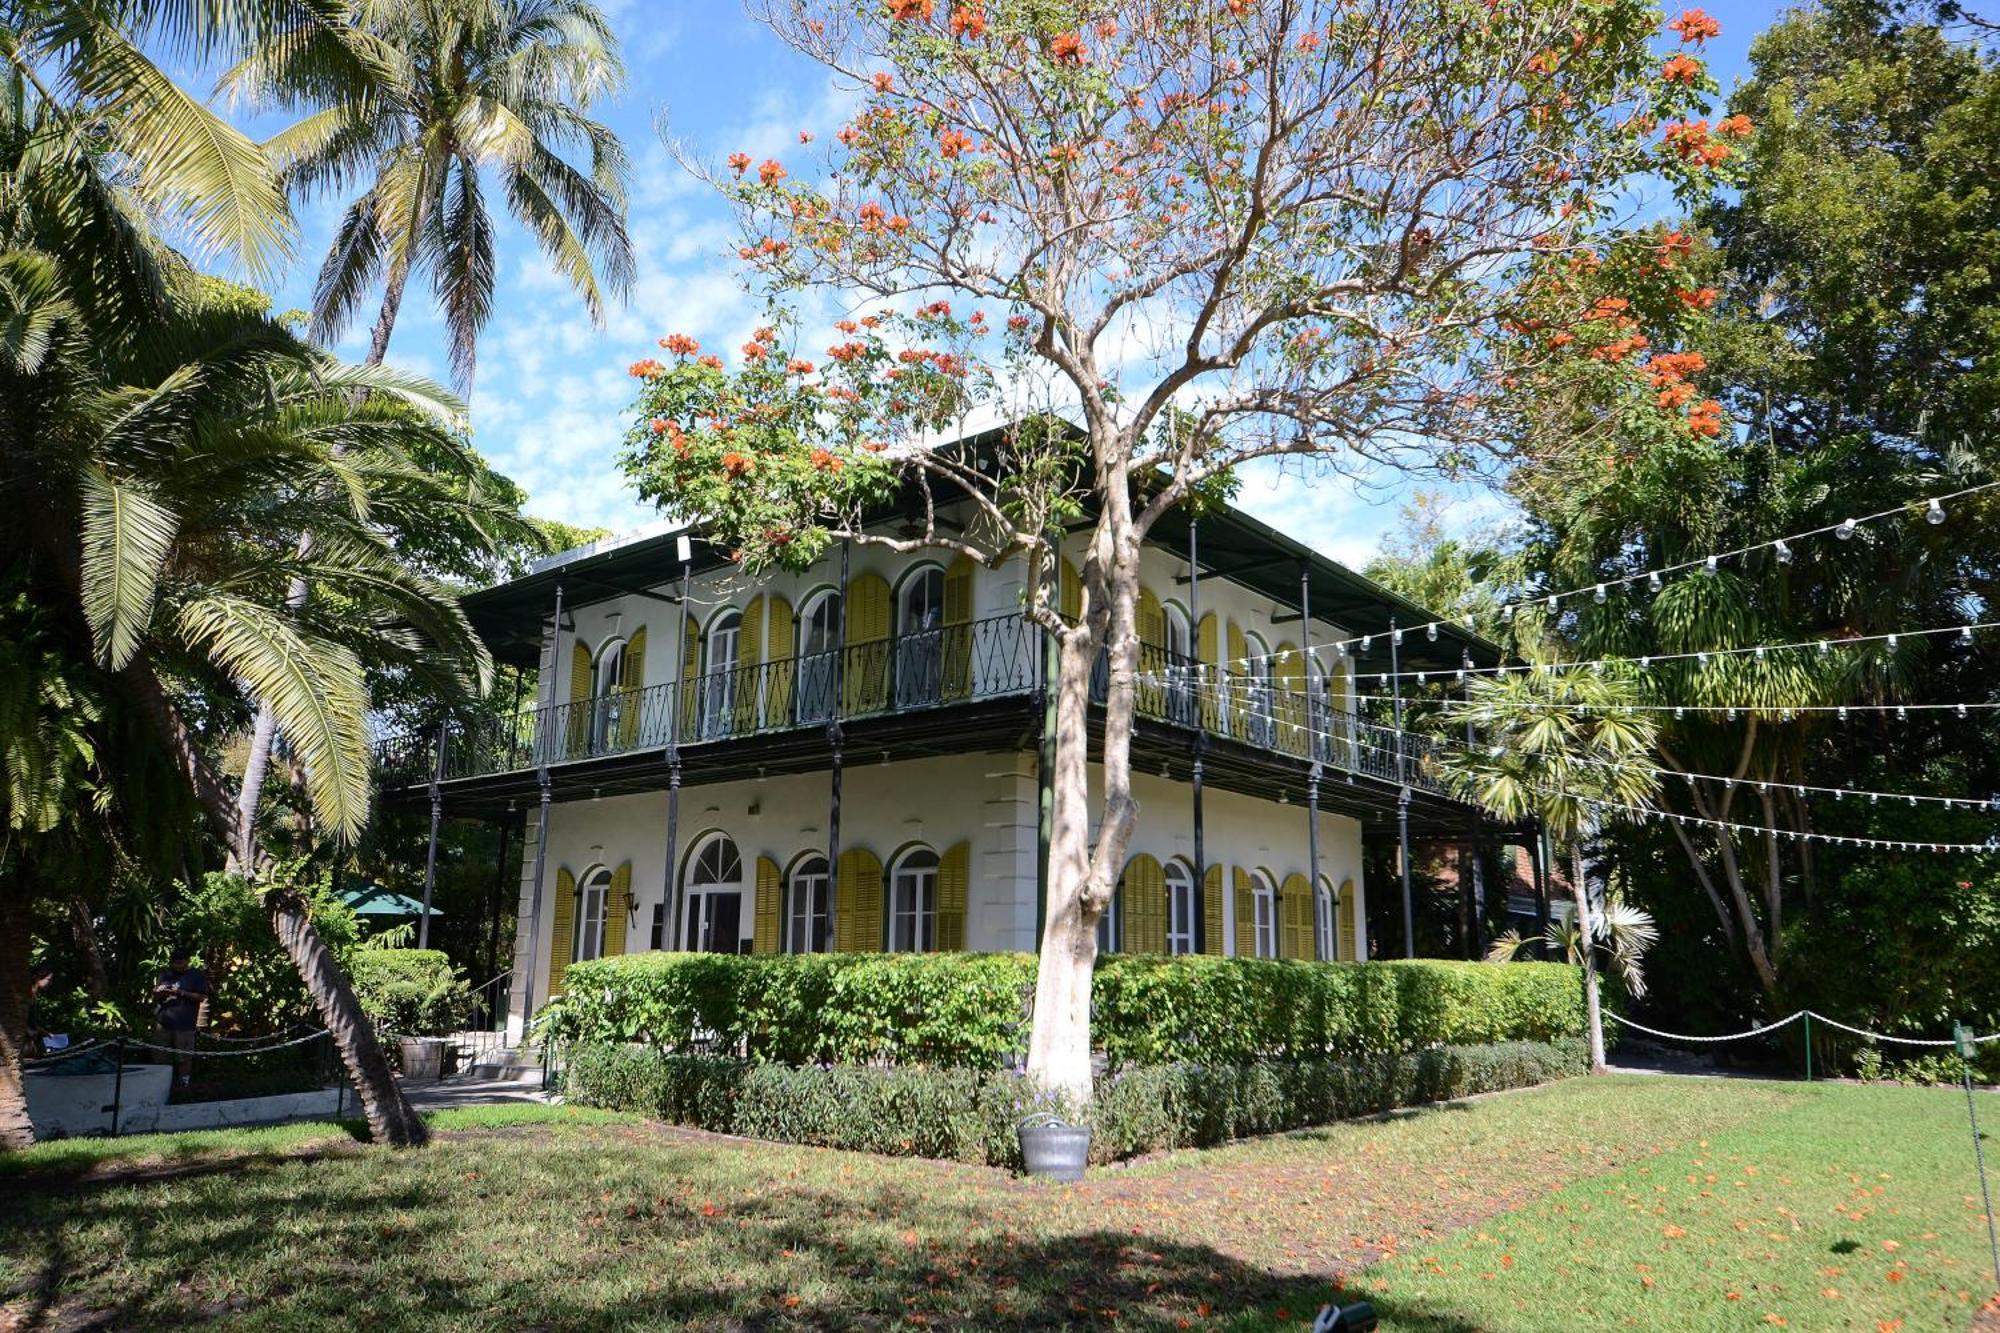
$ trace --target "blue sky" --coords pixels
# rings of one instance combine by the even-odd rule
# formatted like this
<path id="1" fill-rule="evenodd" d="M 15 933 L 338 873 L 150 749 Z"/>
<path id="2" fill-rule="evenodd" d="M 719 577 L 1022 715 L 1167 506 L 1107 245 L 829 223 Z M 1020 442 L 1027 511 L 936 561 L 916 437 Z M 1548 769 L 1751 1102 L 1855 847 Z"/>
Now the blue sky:
<path id="1" fill-rule="evenodd" d="M 623 138 L 633 159 L 630 226 L 639 273 L 628 304 L 608 312 L 605 328 L 593 328 L 579 300 L 552 274 L 529 239 L 508 220 L 502 225 L 495 315 L 482 338 L 471 402 L 475 443 L 496 466 L 526 488 L 531 513 L 621 531 L 657 517 L 629 490 L 615 461 L 632 394 L 625 366 L 656 350 L 659 335 L 680 330 L 721 348 L 741 344 L 754 324 L 756 304 L 741 288 L 728 213 L 667 153 L 656 127 L 661 123 L 698 153 L 715 160 L 737 150 L 783 158 L 802 129 L 821 135 L 838 128 L 843 97 L 818 69 L 790 53 L 729 0 L 607 0 L 631 76 L 625 93 L 595 112 Z M 1238 503 L 1338 559 L 1363 564 L 1394 526 L 1409 487 L 1391 480 L 1368 490 L 1340 478 L 1310 483 L 1263 472 L 1246 478 Z M 389 350 L 392 362 L 443 379 L 449 372 L 441 332 L 426 291 L 412 284 Z M 1708 49 L 1712 68 L 1726 90 L 1744 69 L 1748 44 L 1780 9 L 1772 0 L 1708 2 L 1725 31 Z M 338 216 L 336 204 L 302 208 L 298 255 L 275 292 L 278 309 L 309 305 L 312 279 Z M 1469 491 L 1455 494 L 1449 517 L 1496 513 L 1497 499 Z M 359 359 L 374 305 L 338 349 Z M 251 131 L 268 134 L 272 123 L 259 119 Z"/>

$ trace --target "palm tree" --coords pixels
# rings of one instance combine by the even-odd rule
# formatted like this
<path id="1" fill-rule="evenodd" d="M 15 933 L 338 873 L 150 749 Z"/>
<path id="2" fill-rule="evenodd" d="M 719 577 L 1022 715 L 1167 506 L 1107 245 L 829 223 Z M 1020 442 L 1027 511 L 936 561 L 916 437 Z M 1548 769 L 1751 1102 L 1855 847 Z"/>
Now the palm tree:
<path id="1" fill-rule="evenodd" d="M 1658 940 L 1658 928 L 1651 914 L 1625 902 L 1616 891 L 1608 892 L 1595 917 L 1597 962 L 1615 972 L 1625 992 L 1637 999 L 1646 993 L 1643 957 Z M 1555 923 L 1546 935 L 1526 936 L 1511 928 L 1496 936 L 1485 955 L 1490 962 L 1509 962 L 1550 948 L 1571 963 L 1581 966 L 1584 961 L 1584 939 L 1580 928 Z"/>
<path id="2" fill-rule="evenodd" d="M 268 105 L 315 110 L 264 145 L 289 190 L 310 198 L 365 181 L 365 191 L 348 205 L 317 279 L 311 333 L 322 343 L 338 337 L 378 280 L 384 290 L 366 360 L 371 366 L 383 360 L 410 276 L 428 270 L 445 316 L 454 375 L 462 386 L 472 379 L 477 337 L 492 313 L 495 235 L 481 179 L 492 168 L 512 212 L 601 324 L 606 290 L 622 298 L 632 281 L 633 259 L 625 222 L 626 151 L 610 129 L 585 115 L 594 100 L 621 88 L 625 72 L 610 23 L 591 0 L 348 0 L 349 28 L 327 26 L 307 42 L 281 36 L 259 46 L 225 76 L 224 86 Z M 333 84 L 322 72 L 345 65 L 358 76 Z M 588 154 L 587 171 L 565 155 Z"/>
<path id="3" fill-rule="evenodd" d="M 383 290 L 365 364 L 383 362 L 410 276 L 426 268 L 445 315 L 454 374 L 462 387 L 473 378 L 477 338 L 491 314 L 495 274 L 494 233 L 481 175 L 494 169 L 510 210 L 602 323 L 605 286 L 622 298 L 634 267 L 624 216 L 627 155 L 614 133 L 585 114 L 594 100 L 621 87 L 625 73 L 610 23 L 591 0 L 348 0 L 348 26 L 322 28 L 307 42 L 281 36 L 253 50 L 224 79 L 225 87 L 267 105 L 312 111 L 265 146 L 290 189 L 309 198 L 365 181 L 366 190 L 347 207 L 316 283 L 311 332 L 323 344 L 338 338 L 378 280 Z M 256 718 L 239 792 L 236 855 L 247 866 L 276 723 L 267 709 Z M 357 70 L 356 78 L 328 79 L 326 69 Z M 303 581 L 291 593 L 301 606 L 310 593 Z M 587 173 L 565 154 L 588 153 Z"/>
<path id="4" fill-rule="evenodd" d="M 1479 679 L 1468 686 L 1466 699 L 1446 705 L 1446 719 L 1458 726 L 1471 725 L 1479 744 L 1439 751 L 1440 776 L 1453 792 L 1509 820 L 1533 818 L 1571 849 L 1572 887 L 1584 979 L 1593 1073 L 1605 1070 L 1605 1053 L 1597 963 L 1603 925 L 1592 912 L 1585 874 L 1583 840 L 1604 816 L 1647 807 L 1657 787 L 1657 773 L 1651 758 L 1656 729 L 1649 713 L 1620 713 L 1620 706 L 1633 700 L 1633 682 L 1614 672 L 1528 670 Z"/>
<path id="5" fill-rule="evenodd" d="M 0 210 L 0 485 L 11 519 L 0 531 L 0 568 L 19 572 L 37 605 L 61 612 L 51 638 L 122 715 L 143 719 L 210 830 L 226 843 L 234 831 L 234 800 L 211 757 L 233 714 L 266 705 L 304 768 L 317 821 L 343 840 L 360 832 L 370 803 L 370 672 L 421 676 L 436 689 L 465 694 L 483 687 L 489 662 L 450 593 L 398 557 L 398 534 L 483 503 L 450 473 L 479 470 L 455 428 L 463 407 L 440 388 L 378 367 L 342 366 L 269 318 L 258 295 L 199 275 L 153 243 L 122 194 L 103 180 L 64 184 L 35 152 L 51 109 L 40 104 L 17 122 L 0 113 L 0 144 L 21 150 L 4 162 L 26 205 Z M 402 1098 L 346 982 L 294 893 L 279 885 L 266 898 L 277 930 L 337 1042 L 378 1139 L 420 1143 L 425 1132 Z M 97 249 L 60 244 L 64 219 L 34 205 L 81 197 L 107 212 Z M 9 1037 L 0 1053 L 0 1136 L 20 1137 L 18 1050 Z M 289 588 L 307 578 L 328 593 L 314 609 L 289 606 Z M 8 975 L 14 950 L 0 950 L 0 989 L 18 995 L 25 979 Z M 138 326 L 104 318 L 117 308 L 152 312 Z M 497 530 L 505 514 L 474 513 L 473 519 Z M 121 765 L 106 781 L 132 781 Z"/>

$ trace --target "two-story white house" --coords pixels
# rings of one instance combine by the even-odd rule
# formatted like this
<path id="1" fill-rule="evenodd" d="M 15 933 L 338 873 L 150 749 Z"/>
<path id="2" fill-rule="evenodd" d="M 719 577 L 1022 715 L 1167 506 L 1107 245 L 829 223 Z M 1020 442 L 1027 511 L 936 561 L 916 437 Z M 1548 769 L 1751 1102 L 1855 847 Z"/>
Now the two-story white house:
<path id="1" fill-rule="evenodd" d="M 512 1024 L 562 988 L 571 961 L 636 951 L 1035 950 L 1040 936 L 1046 832 L 1047 643 L 1022 611 L 1025 568 L 898 554 L 860 541 L 837 547 L 809 571 L 750 578 L 697 535 L 664 527 L 548 558 L 525 576 L 467 598 L 466 610 L 498 659 L 533 671 L 538 696 L 497 729 L 458 726 L 384 742 L 384 797 L 452 816 L 507 821 L 524 847 L 509 1011 Z M 1492 645 L 1452 628 L 1391 636 L 1396 626 L 1426 626 L 1437 617 L 1238 511 L 1158 523 L 1143 557 L 1141 712 L 1132 746 L 1140 824 L 1102 943 L 1113 950 L 1355 960 L 1370 954 L 1363 886 L 1364 845 L 1375 839 L 1463 840 L 1476 812 L 1439 794 L 1383 710 L 1355 706 L 1390 666 L 1444 672 L 1495 660 Z M 1080 533 L 1064 557 L 1063 598 L 1073 600 Z M 1365 634 L 1372 645 L 1320 649 Z"/>

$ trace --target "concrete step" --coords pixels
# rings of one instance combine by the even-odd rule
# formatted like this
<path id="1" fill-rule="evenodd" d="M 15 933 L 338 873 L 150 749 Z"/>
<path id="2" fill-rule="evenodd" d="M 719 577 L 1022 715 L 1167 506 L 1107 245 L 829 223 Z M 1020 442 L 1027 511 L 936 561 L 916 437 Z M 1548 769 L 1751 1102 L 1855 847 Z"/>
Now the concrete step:
<path id="1" fill-rule="evenodd" d="M 516 1052 L 502 1052 L 494 1055 L 483 1056 L 462 1068 L 454 1078 L 492 1082 L 532 1083 L 538 1085 L 543 1081 L 543 1068 L 539 1058 Z"/>

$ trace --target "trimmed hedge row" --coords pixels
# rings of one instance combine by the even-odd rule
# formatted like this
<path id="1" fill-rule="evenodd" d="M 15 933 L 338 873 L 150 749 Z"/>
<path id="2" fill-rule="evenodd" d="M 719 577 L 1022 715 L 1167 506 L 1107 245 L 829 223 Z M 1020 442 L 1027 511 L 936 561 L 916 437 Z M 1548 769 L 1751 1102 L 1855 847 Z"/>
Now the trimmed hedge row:
<path id="1" fill-rule="evenodd" d="M 1060 1108 L 1033 1097 L 1022 1075 L 972 1070 L 752 1064 L 726 1057 L 669 1054 L 633 1045 L 589 1045 L 572 1050 L 560 1080 L 563 1093 L 574 1103 L 640 1112 L 672 1123 L 769 1140 L 895 1155 L 934 1157 L 1018 1169 L 1017 1123 L 1032 1110 Z M 1212 1146 L 1236 1138 L 1322 1124 L 1402 1107 L 1527 1086 L 1585 1072 L 1588 1052 L 1580 1040 L 1439 1047 L 1356 1059 L 1134 1068 L 1101 1080 L 1085 1117 L 1093 1127 L 1092 1160 L 1104 1162 L 1165 1149 Z"/>
<path id="2" fill-rule="evenodd" d="M 570 1043 L 641 1043 L 675 1054 L 713 1052 L 778 1064 L 894 1064 L 983 1070 L 1018 1065 L 1026 1050 L 1037 959 L 1028 953 L 729 955 L 646 953 L 572 964 L 564 993 L 541 1012 L 544 1033 Z M 1582 1034 L 1581 984 L 1575 967 L 1551 963 L 1492 964 L 1439 961 L 1328 963 L 1187 956 L 1114 955 L 1101 959 L 1095 972 L 1093 1038 L 1112 1067 L 1362 1056 L 1453 1044 L 1556 1040 Z"/>

